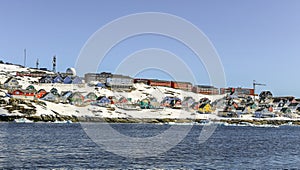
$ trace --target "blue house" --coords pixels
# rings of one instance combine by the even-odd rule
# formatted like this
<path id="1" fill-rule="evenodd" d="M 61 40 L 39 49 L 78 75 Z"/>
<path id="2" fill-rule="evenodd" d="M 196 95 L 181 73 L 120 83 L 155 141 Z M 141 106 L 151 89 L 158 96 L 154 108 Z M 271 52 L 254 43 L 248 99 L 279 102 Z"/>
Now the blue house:
<path id="1" fill-rule="evenodd" d="M 52 83 L 53 82 L 53 78 L 50 76 L 44 76 L 46 77 L 42 77 L 39 81 L 39 83 Z"/>
<path id="2" fill-rule="evenodd" d="M 101 96 L 97 98 L 97 103 L 96 101 L 95 105 L 103 107 L 105 107 L 111 104 L 111 100 L 105 96 Z"/>
<path id="3" fill-rule="evenodd" d="M 66 92 L 62 92 L 61 97 L 61 101 L 64 103 L 69 103 L 69 99 L 68 101 L 69 97 L 73 94 L 72 93 L 71 91 L 64 91 Z"/>
<path id="4" fill-rule="evenodd" d="M 65 77 L 65 79 L 63 81 L 64 84 L 72 84 L 73 81 L 71 77 L 69 76 Z"/>
<path id="5" fill-rule="evenodd" d="M 60 75 L 58 75 L 53 79 L 53 83 L 63 83 L 64 80 L 63 79 Z"/>
<path id="6" fill-rule="evenodd" d="M 100 82 L 99 81 L 96 85 L 96 87 L 100 87 L 104 88 L 105 86 L 106 85 Z"/>
<path id="7" fill-rule="evenodd" d="M 83 80 L 79 77 L 77 75 L 74 79 L 73 77 L 72 84 L 83 84 Z"/>
<path id="8" fill-rule="evenodd" d="M 60 100 L 60 96 L 58 94 L 54 94 L 50 92 L 48 93 L 47 93 L 40 99 L 52 102 L 59 102 Z"/>

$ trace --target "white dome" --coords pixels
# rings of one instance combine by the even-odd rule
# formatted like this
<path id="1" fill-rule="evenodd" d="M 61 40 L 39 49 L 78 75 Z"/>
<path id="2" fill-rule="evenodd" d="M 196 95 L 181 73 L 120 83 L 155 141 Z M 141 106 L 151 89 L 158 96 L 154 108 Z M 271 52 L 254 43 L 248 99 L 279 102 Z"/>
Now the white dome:
<path id="1" fill-rule="evenodd" d="M 76 72 L 75 68 L 68 68 L 66 71 L 67 74 L 71 76 L 76 76 Z"/>

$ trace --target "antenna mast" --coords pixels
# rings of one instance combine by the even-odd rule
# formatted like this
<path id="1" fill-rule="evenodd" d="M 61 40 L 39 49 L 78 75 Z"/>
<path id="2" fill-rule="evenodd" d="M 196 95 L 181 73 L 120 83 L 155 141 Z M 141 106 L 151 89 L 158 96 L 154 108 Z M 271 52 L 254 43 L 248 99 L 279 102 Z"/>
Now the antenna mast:
<path id="1" fill-rule="evenodd" d="M 24 67 L 26 67 L 26 47 L 24 50 Z"/>
<path id="2" fill-rule="evenodd" d="M 36 69 L 40 68 L 39 67 L 39 59 L 37 59 L 36 64 Z"/>
<path id="3" fill-rule="evenodd" d="M 55 74 L 56 70 L 56 55 L 54 55 L 52 63 L 53 65 L 53 70 L 52 70 Z"/>

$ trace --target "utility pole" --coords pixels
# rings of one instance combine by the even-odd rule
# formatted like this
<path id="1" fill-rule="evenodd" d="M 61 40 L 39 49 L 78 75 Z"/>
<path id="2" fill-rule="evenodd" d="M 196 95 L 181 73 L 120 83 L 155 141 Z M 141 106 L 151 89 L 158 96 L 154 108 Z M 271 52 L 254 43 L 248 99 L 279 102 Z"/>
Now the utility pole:
<path id="1" fill-rule="evenodd" d="M 254 103 L 255 101 L 255 92 L 256 86 L 266 86 L 266 84 L 257 83 L 254 79 L 253 81 L 253 85 L 254 95 Z"/>

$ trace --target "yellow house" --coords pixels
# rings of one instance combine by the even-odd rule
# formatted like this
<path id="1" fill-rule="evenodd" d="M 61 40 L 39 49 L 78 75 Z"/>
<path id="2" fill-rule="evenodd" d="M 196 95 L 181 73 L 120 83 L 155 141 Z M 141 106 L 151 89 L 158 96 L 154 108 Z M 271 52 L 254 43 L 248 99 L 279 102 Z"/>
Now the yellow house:
<path id="1" fill-rule="evenodd" d="M 206 103 L 208 104 L 201 104 L 199 107 L 198 112 L 203 113 L 211 113 L 212 112 L 212 108 L 210 104 Z"/>

